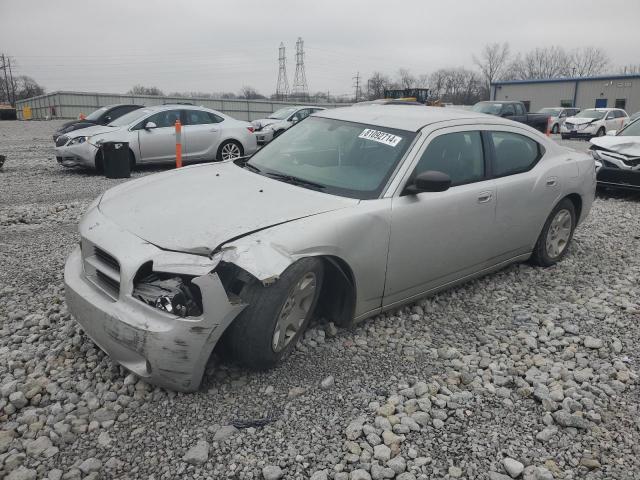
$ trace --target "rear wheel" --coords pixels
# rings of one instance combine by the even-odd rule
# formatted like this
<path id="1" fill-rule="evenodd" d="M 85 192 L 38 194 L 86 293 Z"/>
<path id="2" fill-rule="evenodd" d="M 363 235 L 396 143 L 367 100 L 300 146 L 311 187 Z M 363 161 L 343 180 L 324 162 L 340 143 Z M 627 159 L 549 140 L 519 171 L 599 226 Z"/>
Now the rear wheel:
<path id="1" fill-rule="evenodd" d="M 221 144 L 219 148 L 216 156 L 217 160 L 233 160 L 243 156 L 244 154 L 242 145 L 238 142 L 234 140 L 227 140 Z"/>
<path id="2" fill-rule="evenodd" d="M 559 202 L 549 216 L 537 241 L 531 259 L 534 264 L 545 267 L 552 266 L 562 259 L 566 255 L 570 243 L 572 239 L 576 224 L 576 214 L 574 204 L 566 198 Z"/>
<path id="3" fill-rule="evenodd" d="M 314 311 L 321 289 L 324 271 L 322 261 L 315 258 L 304 258 L 287 268 L 275 284 L 265 287 L 259 280 L 248 283 L 239 295 L 247 306 L 225 333 L 225 348 L 237 361 L 251 368 L 264 369 L 274 366 L 291 352 L 306 328 Z"/>

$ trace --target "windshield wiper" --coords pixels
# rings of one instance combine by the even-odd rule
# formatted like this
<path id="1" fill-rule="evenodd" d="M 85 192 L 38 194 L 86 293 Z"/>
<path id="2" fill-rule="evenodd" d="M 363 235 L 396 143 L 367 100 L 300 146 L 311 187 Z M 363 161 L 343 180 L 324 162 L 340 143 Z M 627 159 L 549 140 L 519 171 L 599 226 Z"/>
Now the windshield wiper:
<path id="1" fill-rule="evenodd" d="M 261 171 L 259 168 L 247 162 L 245 162 L 244 165 L 242 165 L 243 168 L 247 168 L 257 173 L 260 173 Z"/>
<path id="2" fill-rule="evenodd" d="M 268 176 L 289 183 L 300 186 L 303 186 L 320 189 L 325 189 L 327 186 L 321 184 L 306 180 L 295 176 L 277 173 L 267 173 Z"/>

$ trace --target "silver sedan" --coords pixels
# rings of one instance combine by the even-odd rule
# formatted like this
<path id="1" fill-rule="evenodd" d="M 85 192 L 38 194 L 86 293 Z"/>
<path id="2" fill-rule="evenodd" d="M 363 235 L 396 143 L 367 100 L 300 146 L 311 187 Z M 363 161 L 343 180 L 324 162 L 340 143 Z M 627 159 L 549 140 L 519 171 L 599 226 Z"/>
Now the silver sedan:
<path id="1" fill-rule="evenodd" d="M 141 108 L 131 112 L 106 125 L 90 127 L 66 135 L 55 150 L 58 163 L 66 167 L 81 166 L 101 170 L 103 166 L 101 143 L 108 141 L 113 142 L 129 142 L 129 157 L 132 168 L 137 165 L 155 163 L 175 163 L 176 141 L 175 123 L 179 119 L 182 125 L 181 141 L 184 161 L 226 160 L 252 154 L 258 149 L 253 127 L 249 122 L 240 121 L 208 108 L 184 105 L 164 105 Z"/>
<path id="2" fill-rule="evenodd" d="M 321 111 L 287 131 L 250 158 L 198 166 L 152 175 L 117 186 L 95 200 L 80 223 L 81 243 L 70 256 L 64 269 L 68 308 L 89 336 L 118 363 L 155 384 L 186 391 L 197 389 L 212 351 L 220 341 L 238 361 L 258 369 L 274 366 L 291 352 L 312 317 L 321 316 L 343 325 L 393 309 L 418 298 L 516 262 L 528 260 L 543 267 L 553 265 L 568 254 L 575 227 L 587 217 L 594 198 L 596 181 L 592 156 L 561 147 L 532 128 L 503 119 L 467 111 L 425 107 L 374 105 Z"/>

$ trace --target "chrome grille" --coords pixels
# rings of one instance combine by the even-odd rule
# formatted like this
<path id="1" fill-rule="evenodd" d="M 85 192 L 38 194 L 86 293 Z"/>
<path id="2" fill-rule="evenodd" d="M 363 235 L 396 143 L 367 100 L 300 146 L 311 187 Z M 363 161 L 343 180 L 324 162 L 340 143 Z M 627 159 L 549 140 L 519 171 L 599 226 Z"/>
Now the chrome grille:
<path id="1" fill-rule="evenodd" d="M 83 238 L 81 242 L 82 246 L 83 266 L 86 277 L 90 281 L 110 297 L 115 300 L 118 299 L 120 291 L 120 265 L 117 259 L 103 249 L 93 244 L 88 240 Z"/>

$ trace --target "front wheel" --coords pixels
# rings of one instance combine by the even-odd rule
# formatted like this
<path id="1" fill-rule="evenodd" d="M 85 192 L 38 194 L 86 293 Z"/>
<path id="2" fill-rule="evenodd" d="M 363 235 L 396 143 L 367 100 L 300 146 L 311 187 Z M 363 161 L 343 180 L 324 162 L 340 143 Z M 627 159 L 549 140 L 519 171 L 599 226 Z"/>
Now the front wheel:
<path id="1" fill-rule="evenodd" d="M 544 267 L 552 266 L 558 262 L 566 255 L 570 243 L 572 239 L 576 224 L 576 214 L 574 205 L 569 199 L 565 198 L 555 207 L 549 216 L 537 241 L 531 259 L 534 264 Z"/>
<path id="2" fill-rule="evenodd" d="M 316 258 L 303 258 L 287 268 L 274 285 L 266 286 L 257 281 L 248 282 L 239 295 L 247 306 L 225 332 L 225 349 L 239 362 L 253 369 L 266 369 L 274 366 L 291 352 L 306 328 L 313 314 L 322 286 L 324 269 L 322 261 Z"/>
<path id="3" fill-rule="evenodd" d="M 600 137 L 604 136 L 606 132 L 605 131 L 604 127 L 602 127 L 597 131 L 596 136 L 596 137 Z"/>
<path id="4" fill-rule="evenodd" d="M 242 145 L 238 142 L 234 140 L 227 140 L 221 144 L 218 150 L 216 158 L 218 160 L 234 160 L 243 156 L 244 154 Z"/>

